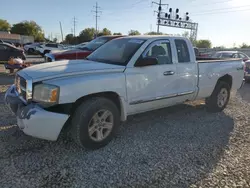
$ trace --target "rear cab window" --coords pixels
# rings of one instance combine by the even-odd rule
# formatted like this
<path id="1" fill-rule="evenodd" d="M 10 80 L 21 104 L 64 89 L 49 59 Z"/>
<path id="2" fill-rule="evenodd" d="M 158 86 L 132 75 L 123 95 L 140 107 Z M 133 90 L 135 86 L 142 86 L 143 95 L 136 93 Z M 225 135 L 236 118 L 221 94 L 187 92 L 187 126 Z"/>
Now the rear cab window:
<path id="1" fill-rule="evenodd" d="M 175 43 L 177 54 L 179 64 L 180 63 L 189 63 L 190 61 L 190 55 L 188 47 L 186 41 L 181 39 L 175 39 Z"/>
<path id="2" fill-rule="evenodd" d="M 49 43 L 49 44 L 44 45 L 47 47 L 57 48 L 59 46 L 56 44 Z"/>

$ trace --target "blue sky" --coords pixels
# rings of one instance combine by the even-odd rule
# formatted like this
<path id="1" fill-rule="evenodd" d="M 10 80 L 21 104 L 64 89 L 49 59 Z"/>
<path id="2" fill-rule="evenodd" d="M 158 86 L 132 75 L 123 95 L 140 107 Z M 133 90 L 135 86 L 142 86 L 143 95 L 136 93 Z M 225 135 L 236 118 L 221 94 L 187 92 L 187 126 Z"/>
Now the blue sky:
<path id="1" fill-rule="evenodd" d="M 210 39 L 214 46 L 223 45 L 228 47 L 237 46 L 244 42 L 250 45 L 250 37 L 249 33 L 250 27 L 250 0 L 162 0 L 163 3 L 167 3 L 174 9 L 179 8 L 181 13 L 189 12 L 192 20 L 199 23 L 198 35 L 198 39 Z M 85 0 L 48 0 L 38 1 L 30 0 L 12 0 L 10 1 L 2 0 L 1 5 L 0 18 L 8 20 L 12 24 L 25 20 L 34 20 L 43 28 L 47 37 L 51 32 L 53 37 L 60 37 L 59 21 L 61 21 L 64 35 L 70 33 L 73 26 L 73 17 L 75 16 L 77 21 L 76 28 L 76 34 L 86 27 L 95 27 L 95 19 L 92 12 L 95 1 Z M 157 6 L 151 4 L 151 0 L 129 0 L 123 1 L 97 0 L 102 12 L 98 21 L 99 30 L 106 27 L 113 32 L 121 32 L 126 35 L 130 29 L 139 30 L 142 34 L 151 30 L 156 31 L 156 15 L 152 12 L 157 9 Z M 181 34 L 186 30 L 166 27 L 160 27 L 161 32 L 172 34 Z"/>

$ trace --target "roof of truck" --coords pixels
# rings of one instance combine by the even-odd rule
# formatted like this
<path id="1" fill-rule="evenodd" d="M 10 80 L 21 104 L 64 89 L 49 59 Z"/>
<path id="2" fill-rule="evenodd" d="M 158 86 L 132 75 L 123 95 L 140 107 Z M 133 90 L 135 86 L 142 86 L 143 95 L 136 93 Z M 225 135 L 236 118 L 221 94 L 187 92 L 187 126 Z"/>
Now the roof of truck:
<path id="1" fill-rule="evenodd" d="M 182 38 L 182 39 L 186 37 L 171 36 L 167 35 L 134 35 L 132 36 L 126 36 L 123 38 L 131 38 L 142 39 L 146 40 L 154 38 L 160 38 L 158 39 L 165 38 Z"/>

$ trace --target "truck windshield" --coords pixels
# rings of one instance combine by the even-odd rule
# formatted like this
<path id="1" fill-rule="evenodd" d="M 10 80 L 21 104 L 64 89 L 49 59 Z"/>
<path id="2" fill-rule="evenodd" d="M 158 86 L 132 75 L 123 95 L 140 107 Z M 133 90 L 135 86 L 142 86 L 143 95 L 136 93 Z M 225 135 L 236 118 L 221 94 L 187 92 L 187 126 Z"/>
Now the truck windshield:
<path id="1" fill-rule="evenodd" d="M 216 58 L 232 58 L 233 54 L 234 53 L 216 53 L 211 57 Z"/>
<path id="2" fill-rule="evenodd" d="M 141 46 L 145 41 L 144 39 L 126 38 L 118 38 L 120 39 L 115 39 L 109 42 L 102 46 L 94 52 L 87 57 L 88 60 L 100 62 L 105 63 L 120 65 L 126 66 L 129 61 L 135 53 Z"/>
<path id="3" fill-rule="evenodd" d="M 101 37 L 103 38 L 97 38 L 91 41 L 87 44 L 85 46 L 79 47 L 78 48 L 82 50 L 94 51 L 95 50 L 107 42 L 109 39 L 107 38 Z"/>

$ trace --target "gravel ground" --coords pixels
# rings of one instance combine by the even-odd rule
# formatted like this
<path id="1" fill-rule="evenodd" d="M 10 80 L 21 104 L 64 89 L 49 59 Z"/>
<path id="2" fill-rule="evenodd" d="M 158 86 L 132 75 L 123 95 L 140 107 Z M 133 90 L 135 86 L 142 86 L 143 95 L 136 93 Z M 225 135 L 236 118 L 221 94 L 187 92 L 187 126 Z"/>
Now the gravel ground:
<path id="1" fill-rule="evenodd" d="M 17 188 L 22 187 L 100 187 L 178 187 L 182 188 L 189 187 L 250 187 L 250 128 L 248 118 L 250 107 L 245 100 L 242 92 L 233 95 L 229 105 L 223 112 L 215 114 L 207 113 L 202 101 L 168 108 L 130 117 L 128 121 L 121 126 L 119 135 L 106 147 L 95 151 L 90 151 L 80 148 L 71 141 L 63 136 L 56 142 L 50 142 L 33 138 L 25 135 L 15 126 L 16 120 L 3 103 L 3 96 L 7 86 L 1 84 L 0 105 L 0 111 L 1 115 L 0 126 L 0 188 L 13 187 Z M 245 90 L 249 93 L 250 87 L 246 86 Z"/>

